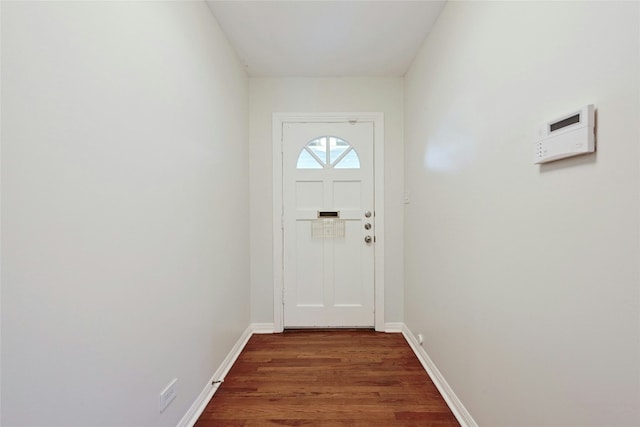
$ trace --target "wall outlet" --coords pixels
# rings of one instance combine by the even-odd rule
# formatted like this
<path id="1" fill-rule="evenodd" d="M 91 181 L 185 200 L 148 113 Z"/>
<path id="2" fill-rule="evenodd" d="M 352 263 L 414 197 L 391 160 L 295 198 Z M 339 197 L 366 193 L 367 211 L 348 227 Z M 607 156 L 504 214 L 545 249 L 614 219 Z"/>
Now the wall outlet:
<path id="1" fill-rule="evenodd" d="M 160 394 L 159 406 L 160 412 L 163 412 L 170 403 L 175 399 L 176 395 L 176 387 L 177 379 L 176 377 Z"/>

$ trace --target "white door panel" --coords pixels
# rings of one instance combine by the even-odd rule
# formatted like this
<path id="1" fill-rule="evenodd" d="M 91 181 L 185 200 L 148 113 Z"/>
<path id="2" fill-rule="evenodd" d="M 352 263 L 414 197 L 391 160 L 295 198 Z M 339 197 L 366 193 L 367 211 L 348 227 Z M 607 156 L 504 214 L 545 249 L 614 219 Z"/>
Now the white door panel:
<path id="1" fill-rule="evenodd" d="M 358 327 L 374 325 L 374 243 L 365 243 L 365 237 L 375 235 L 374 215 L 365 218 L 366 211 L 374 212 L 373 123 L 285 123 L 283 129 L 284 315 L 284 327 Z M 319 218 L 320 212 L 339 212 L 339 218 L 327 217 Z M 365 229 L 365 224 L 371 224 L 371 229 Z"/>

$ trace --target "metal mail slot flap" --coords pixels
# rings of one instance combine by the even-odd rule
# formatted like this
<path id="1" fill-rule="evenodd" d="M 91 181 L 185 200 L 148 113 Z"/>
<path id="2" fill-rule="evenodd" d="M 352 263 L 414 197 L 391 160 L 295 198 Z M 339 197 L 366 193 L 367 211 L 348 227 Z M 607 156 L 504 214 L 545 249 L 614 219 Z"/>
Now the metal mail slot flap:
<path id="1" fill-rule="evenodd" d="M 319 218 L 340 218 L 340 212 L 338 211 L 318 211 L 317 216 Z"/>

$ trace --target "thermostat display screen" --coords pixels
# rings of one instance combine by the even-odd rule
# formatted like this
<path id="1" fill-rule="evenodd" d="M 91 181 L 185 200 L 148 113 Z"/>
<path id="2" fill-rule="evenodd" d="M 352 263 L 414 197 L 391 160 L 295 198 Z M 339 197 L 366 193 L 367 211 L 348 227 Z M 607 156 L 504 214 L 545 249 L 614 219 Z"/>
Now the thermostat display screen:
<path id="1" fill-rule="evenodd" d="M 551 124 L 550 125 L 550 131 L 552 132 L 563 128 L 568 126 L 572 124 L 579 123 L 580 121 L 580 114 L 577 114 L 570 117 Z"/>

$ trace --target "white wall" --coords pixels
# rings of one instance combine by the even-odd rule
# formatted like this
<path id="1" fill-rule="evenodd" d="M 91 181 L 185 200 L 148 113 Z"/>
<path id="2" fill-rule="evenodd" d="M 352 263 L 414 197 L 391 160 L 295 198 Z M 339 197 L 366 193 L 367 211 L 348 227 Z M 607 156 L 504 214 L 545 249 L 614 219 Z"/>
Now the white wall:
<path id="1" fill-rule="evenodd" d="M 2 426 L 176 426 L 249 323 L 248 152 L 248 78 L 204 2 L 2 2 Z M 157 395 L 176 376 L 178 398 L 160 415 Z"/>
<path id="2" fill-rule="evenodd" d="M 403 289 L 402 232 L 403 151 L 402 140 L 403 79 L 399 78 L 250 78 L 250 87 L 251 227 L 251 322 L 273 323 L 273 246 L 272 226 L 273 222 L 272 155 L 272 113 L 277 112 L 383 112 L 385 116 L 385 240 L 385 322 L 402 322 L 404 299 Z"/>
<path id="3" fill-rule="evenodd" d="M 405 320 L 414 334 L 424 333 L 426 350 L 480 426 L 640 426 L 639 319 L 639 212 L 640 24 L 639 2 L 449 2 L 410 70 L 405 81 L 405 182 L 413 197 L 405 212 Z M 589 103 L 597 105 L 598 153 L 541 166 L 532 164 L 532 134 L 537 124 Z"/>

